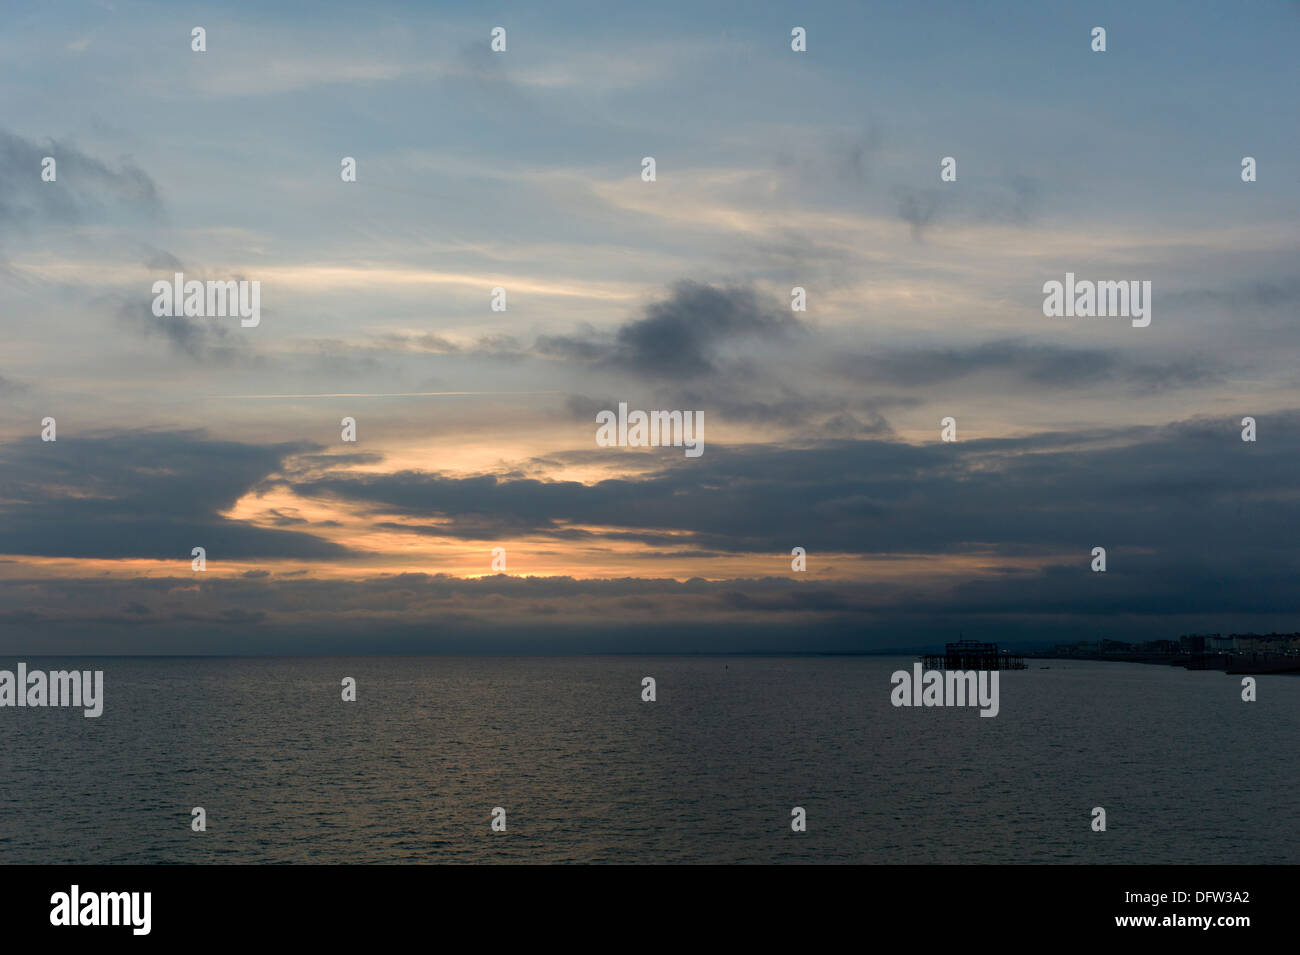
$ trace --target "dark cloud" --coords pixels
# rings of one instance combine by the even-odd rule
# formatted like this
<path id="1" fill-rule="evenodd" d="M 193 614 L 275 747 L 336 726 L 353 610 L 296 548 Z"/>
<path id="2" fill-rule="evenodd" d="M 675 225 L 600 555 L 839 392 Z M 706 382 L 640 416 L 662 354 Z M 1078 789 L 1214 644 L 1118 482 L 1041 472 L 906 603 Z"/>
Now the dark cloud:
<path id="1" fill-rule="evenodd" d="M 1170 300 L 1175 303 L 1194 303 L 1205 302 L 1232 308 L 1250 307 L 1261 308 L 1273 308 L 1293 306 L 1300 301 L 1300 279 L 1293 276 L 1274 278 L 1263 277 L 1245 282 L 1238 282 L 1227 288 L 1207 288 L 1171 293 Z"/>
<path id="2" fill-rule="evenodd" d="M 107 435 L 77 435 L 63 431 L 56 442 L 45 443 L 35 436 L 0 445 L 0 473 L 4 473 L 4 492 L 0 499 L 0 553 L 83 558 L 156 558 L 189 562 L 192 547 L 204 546 L 210 560 L 267 557 L 329 558 L 347 555 L 347 549 L 304 533 L 258 528 L 223 518 L 219 515 L 279 468 L 285 457 L 313 446 L 288 444 L 264 446 L 209 440 L 197 432 L 130 432 Z"/>
<path id="3" fill-rule="evenodd" d="M 884 139 L 882 130 L 874 125 L 850 135 L 843 133 L 832 135 L 808 151 L 798 151 L 788 147 L 778 150 L 774 159 L 774 166 L 789 178 L 792 184 L 823 181 L 829 178 L 850 186 L 868 184 L 873 178 Z"/>
<path id="4" fill-rule="evenodd" d="M 864 354 L 844 354 L 832 360 L 834 371 L 853 381 L 883 383 L 896 386 L 922 387 L 983 373 L 996 373 L 1025 381 L 1041 389 L 1075 388 L 1115 382 L 1133 393 L 1144 394 L 1221 382 L 1224 370 L 1219 360 L 1201 356 L 1180 357 L 1161 362 L 1145 362 L 1120 349 L 1071 348 L 1022 340 L 1003 339 L 962 347 L 921 347 Z"/>
<path id="5" fill-rule="evenodd" d="M 980 204 L 977 208 L 977 216 L 983 219 L 1015 225 L 1028 225 L 1038 213 L 1040 191 L 1037 180 L 1025 175 L 1011 175 L 1005 184 L 996 185 L 988 193 L 980 195 Z"/>
<path id="6" fill-rule="evenodd" d="M 487 42 L 481 43 L 476 42 L 461 47 L 457 56 L 449 60 L 438 82 L 458 99 L 469 99 L 482 108 L 494 112 L 515 112 L 533 109 L 538 103 L 526 87 L 513 77 L 510 69 L 511 57 L 494 53 Z"/>
<path id="7" fill-rule="evenodd" d="M 583 335 L 555 335 L 539 336 L 533 347 L 533 352 L 541 357 L 573 361 L 593 363 L 606 358 L 610 355 L 613 345 L 613 335 L 605 336 L 589 327 Z"/>
<path id="8" fill-rule="evenodd" d="M 923 190 L 907 187 L 898 187 L 894 190 L 899 218 L 910 225 L 913 241 L 922 241 L 925 232 L 931 225 L 939 214 L 941 207 L 945 207 L 948 201 L 940 191 L 934 188 Z"/>
<path id="9" fill-rule="evenodd" d="M 1259 416 L 1260 441 L 1241 442 L 1238 415 L 1137 428 L 918 445 L 883 440 L 822 442 L 804 448 L 712 447 L 696 462 L 646 455 L 654 466 L 641 477 L 584 484 L 513 477 L 349 473 L 340 465 L 291 483 L 297 493 L 342 501 L 383 528 L 432 537 L 508 540 L 517 534 L 596 546 L 636 543 L 664 555 L 743 556 L 762 576 L 723 580 L 621 579 L 393 574 L 348 581 L 255 570 L 233 577 L 181 574 L 171 578 L 0 579 L 1 618 L 8 638 L 62 651 L 87 648 L 88 631 L 118 652 L 167 652 L 183 630 L 185 652 L 327 652 L 331 650 L 614 650 L 861 649 L 943 642 L 956 630 L 1009 643 L 1095 638 L 1148 639 L 1192 631 L 1294 630 L 1300 502 L 1294 492 L 1294 448 L 1300 440 L 1300 411 Z M 193 544 L 207 545 L 209 558 L 275 555 L 327 560 L 340 553 L 307 536 L 237 527 L 217 516 L 247 490 L 276 487 L 289 454 L 329 458 L 297 446 L 258 447 L 203 440 L 198 434 L 129 434 L 4 445 L 0 458 L 6 476 L 0 551 L 51 556 L 165 556 L 183 565 Z M 987 569 L 957 571 L 936 561 L 934 573 L 846 581 L 823 569 L 841 553 L 910 560 L 966 555 Z M 805 546 L 815 577 L 791 579 L 788 553 Z M 1108 548 L 1107 574 L 1088 569 L 1094 545 Z M 568 452 L 561 463 L 592 463 L 597 452 Z"/>
<path id="10" fill-rule="evenodd" d="M 1040 203 L 1040 189 L 1036 178 L 1021 174 L 1011 174 L 1004 181 L 974 186 L 964 183 L 959 190 L 956 182 L 923 188 L 906 185 L 895 186 L 893 190 L 898 216 L 910 226 L 913 241 L 923 241 L 926 232 L 938 221 L 948 219 L 972 222 L 991 222 L 1019 226 L 1028 225 L 1036 218 Z"/>
<path id="11" fill-rule="evenodd" d="M 124 214 L 151 219 L 161 214 L 162 206 L 156 185 L 150 176 L 129 159 L 123 159 L 115 167 L 64 142 L 48 140 L 43 144 L 27 140 L 5 130 L 0 130 L 0 166 L 6 173 L 0 180 L 0 238 L 7 230 L 37 228 L 45 224 L 68 225 L 96 221 Z M 47 155 L 56 159 L 57 178 L 53 183 L 41 180 L 42 161 Z"/>
<path id="12" fill-rule="evenodd" d="M 0 606 L 23 602 L 31 609 L 0 613 L 0 650 L 21 647 L 23 652 L 88 652 L 281 653 L 468 651 L 561 652 L 697 652 L 751 650 L 847 651 L 942 644 L 960 628 L 967 637 L 996 639 L 1005 646 L 1104 637 L 1141 640 L 1175 637 L 1181 632 L 1293 630 L 1297 604 L 1286 569 L 1264 573 L 1192 560 L 1153 560 L 1137 554 L 1127 556 L 1122 573 L 1092 574 L 1085 565 L 1063 563 L 1032 571 L 1011 570 L 947 587 L 925 587 L 923 582 L 807 581 L 780 576 L 711 580 L 489 576 L 475 579 L 423 574 L 388 574 L 353 580 L 317 580 L 301 577 L 208 579 L 194 587 L 194 577 L 0 580 Z M 101 609 L 124 596 L 157 609 L 141 615 L 129 606 L 115 615 Z M 772 554 L 773 566 L 784 565 L 789 558 Z"/>
<path id="13" fill-rule="evenodd" d="M 217 366 L 240 363 L 246 366 L 263 361 L 252 350 L 250 333 L 255 330 L 243 328 L 239 317 L 157 316 L 153 314 L 153 285 L 156 280 L 172 281 L 174 272 L 169 265 L 166 274 L 157 274 L 140 282 L 140 292 L 120 301 L 115 314 L 120 323 L 150 337 L 159 337 L 166 341 L 172 352 L 195 362 Z M 186 279 L 206 282 L 210 279 L 241 282 L 249 279 L 243 274 L 212 276 L 195 271 L 186 275 Z M 264 322 L 268 310 L 261 308 L 261 317 Z"/>
<path id="14" fill-rule="evenodd" d="M 165 341 L 171 351 L 192 361 L 210 365 L 227 365 L 239 362 L 248 363 L 252 358 L 248 337 L 238 334 L 241 330 L 238 318 L 218 318 L 175 316 L 154 316 L 152 309 L 152 293 L 147 296 L 140 295 L 118 305 L 116 316 L 120 323 L 145 337 L 157 337 Z M 141 288 L 147 293 L 153 284 L 151 280 L 141 283 Z"/>
<path id="15" fill-rule="evenodd" d="M 992 554 L 1049 557 L 1068 551 L 1086 555 L 1096 543 L 1181 558 L 1193 553 L 1296 562 L 1282 528 L 1298 528 L 1300 505 L 1293 497 L 1293 442 L 1300 439 L 1300 416 L 1281 414 L 1268 416 L 1269 443 L 1241 443 L 1237 419 L 1191 422 L 1162 429 L 1133 429 L 1004 439 L 911 445 L 882 440 L 828 442 L 801 449 L 712 447 L 697 461 L 685 461 L 669 450 L 654 451 L 653 469 L 642 476 L 586 484 L 488 476 L 456 477 L 420 472 L 329 476 L 293 484 L 297 493 L 338 499 L 361 511 L 427 520 L 418 531 L 454 538 L 503 538 L 524 534 L 573 539 L 574 526 L 610 528 L 660 546 L 668 533 L 682 546 L 739 554 L 783 553 L 796 543 L 825 552 L 869 554 Z M 611 461 L 610 452 L 573 453 L 570 461 Z M 1242 499 L 1242 481 L 1249 481 L 1249 499 Z"/>
<path id="16" fill-rule="evenodd" d="M 761 300 L 754 290 L 742 287 L 721 288 L 692 281 L 680 281 L 673 286 L 667 298 L 648 305 L 642 317 L 622 324 L 611 337 L 594 339 L 574 336 L 547 336 L 538 340 L 535 350 L 538 355 L 590 362 L 615 370 L 627 371 L 649 378 L 674 379 L 694 378 L 719 372 L 731 346 L 756 342 L 772 344 L 792 341 L 803 329 L 786 306 Z"/>
<path id="17" fill-rule="evenodd" d="M 831 437 L 877 437 L 893 435 L 893 430 L 883 413 L 888 409 L 916 405 L 918 400 L 903 396 L 829 395 L 805 395 L 769 378 L 765 379 L 756 372 L 747 378 L 740 373 L 704 388 L 693 387 L 658 393 L 648 404 L 655 407 L 681 406 L 708 409 L 710 420 L 752 423 L 768 429 L 798 431 L 802 438 Z M 600 410 L 617 408 L 620 398 L 609 396 L 595 398 L 585 395 L 569 395 L 565 401 L 565 409 L 573 420 L 592 423 Z M 760 382 L 761 387 L 749 388 L 746 383 Z"/>

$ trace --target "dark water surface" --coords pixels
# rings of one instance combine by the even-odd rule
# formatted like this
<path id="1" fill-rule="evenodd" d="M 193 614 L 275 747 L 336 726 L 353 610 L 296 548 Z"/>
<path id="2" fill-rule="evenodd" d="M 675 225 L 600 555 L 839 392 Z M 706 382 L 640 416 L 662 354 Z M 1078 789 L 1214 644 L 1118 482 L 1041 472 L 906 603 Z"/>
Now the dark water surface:
<path id="1" fill-rule="evenodd" d="M 1240 677 L 1137 664 L 1056 661 L 1001 675 L 1000 715 L 982 719 L 975 708 L 895 708 L 889 703 L 891 671 L 911 668 L 911 657 L 439 657 L 25 659 L 30 669 L 103 669 L 106 699 L 103 717 L 86 720 L 79 709 L 0 708 L 0 862 L 122 863 L 287 862 L 823 862 L 1300 863 L 1300 677 L 1261 676 L 1255 704 L 1240 701 Z M 358 681 L 358 702 L 341 702 L 339 681 L 349 675 Z M 492 833 L 489 816 L 496 805 L 507 809 L 507 833 Z M 793 806 L 807 808 L 808 832 L 789 830 Z M 658 701 L 641 702 L 641 677 L 657 678 Z M 1092 807 L 1106 808 L 1108 832 L 1090 831 Z M 191 832 L 190 809 L 207 810 L 208 832 Z"/>

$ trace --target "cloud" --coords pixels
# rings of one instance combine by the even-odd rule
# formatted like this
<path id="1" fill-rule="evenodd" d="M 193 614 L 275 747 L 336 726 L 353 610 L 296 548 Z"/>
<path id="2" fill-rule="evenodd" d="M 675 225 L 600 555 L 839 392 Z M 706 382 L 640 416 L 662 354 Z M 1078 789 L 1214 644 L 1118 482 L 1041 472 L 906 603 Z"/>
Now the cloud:
<path id="1" fill-rule="evenodd" d="M 538 355 L 590 362 L 652 378 L 674 379 L 693 378 L 718 372 L 731 346 L 749 342 L 778 343 L 790 341 L 802 331 L 802 326 L 787 310 L 761 300 L 753 289 L 742 287 L 718 287 L 685 279 L 673 285 L 668 296 L 647 306 L 642 317 L 623 323 L 610 338 L 546 336 L 539 339 L 534 350 Z"/>
<path id="2" fill-rule="evenodd" d="M 1160 362 L 1143 361 L 1120 349 L 1072 348 L 1017 339 L 1002 339 L 961 347 L 914 347 L 863 354 L 846 354 L 832 359 L 834 372 L 854 382 L 872 382 L 916 389 L 980 374 L 996 374 L 1020 380 L 1042 389 L 1080 388 L 1118 381 L 1134 394 L 1150 394 L 1179 388 L 1203 386 L 1223 380 L 1225 369 L 1220 361 L 1204 356 L 1187 356 Z"/>
<path id="3" fill-rule="evenodd" d="M 884 440 L 829 441 L 802 448 L 714 446 L 697 462 L 652 457 L 646 474 L 587 483 L 483 475 L 460 477 L 416 471 L 375 474 L 336 473 L 291 483 L 296 494 L 340 501 L 358 513 L 423 519 L 411 532 L 467 539 L 505 538 L 523 533 L 572 540 L 574 527 L 607 528 L 582 534 L 638 534 L 658 545 L 668 533 L 683 547 L 738 554 L 782 554 L 795 542 L 826 552 L 861 554 L 990 554 L 1049 557 L 1071 550 L 1086 556 L 1096 542 L 1156 552 L 1168 560 L 1207 549 L 1225 562 L 1248 553 L 1293 563 L 1289 542 L 1275 533 L 1260 535 L 1260 521 L 1275 528 L 1300 523 L 1300 504 L 1293 499 L 1289 442 L 1300 437 L 1300 414 L 1270 414 L 1271 445 L 1244 445 L 1234 420 L 1192 420 L 1161 429 L 1137 428 L 920 445 Z M 564 461 L 576 465 L 615 461 L 619 452 L 593 451 L 564 454 Z M 1238 488 L 1248 465 L 1251 483 L 1251 509 L 1243 511 Z"/>
<path id="4" fill-rule="evenodd" d="M 0 376 L 0 396 L 4 396 L 8 397 L 16 395 L 27 390 L 26 385 L 14 379 Z"/>
<path id="5" fill-rule="evenodd" d="M 929 229 L 937 222 L 944 219 L 969 222 L 988 222 L 1025 227 L 1035 221 L 1040 203 L 1040 190 L 1037 179 L 1021 174 L 1012 174 L 1004 181 L 984 185 L 963 185 L 959 191 L 956 183 L 922 189 L 903 185 L 895 186 L 893 190 L 898 216 L 910 226 L 913 240 L 920 243 Z"/>
<path id="6" fill-rule="evenodd" d="M 878 165 L 884 137 L 881 129 L 874 125 L 850 135 L 843 132 L 833 132 L 818 142 L 812 150 L 806 151 L 783 146 L 776 153 L 774 165 L 793 184 L 822 181 L 828 179 L 851 186 L 862 185 L 871 181 Z"/>
<path id="7" fill-rule="evenodd" d="M 172 273 L 185 271 L 184 265 L 180 259 L 165 250 L 153 250 L 144 263 L 145 267 L 151 271 L 168 272 Z"/>
<path id="8" fill-rule="evenodd" d="M 1192 302 L 1206 302 L 1233 308 L 1249 307 L 1262 308 L 1274 308 L 1291 306 L 1300 301 L 1300 279 L 1293 276 L 1285 276 L 1276 278 L 1261 278 L 1235 283 L 1232 287 L 1215 289 L 1205 288 L 1173 293 L 1170 297 L 1173 302 L 1185 303 Z"/>
<path id="9" fill-rule="evenodd" d="M 979 219 L 1022 226 L 1028 224 L 1036 217 L 1039 207 L 1040 189 L 1037 180 L 1028 175 L 1011 175 L 1005 184 L 997 184 L 988 190 L 978 194 L 979 204 L 974 215 Z"/>
<path id="10" fill-rule="evenodd" d="M 668 298 L 647 306 L 645 318 L 625 324 L 618 329 L 613 349 L 607 360 L 613 365 L 640 373 L 672 378 L 689 377 L 714 372 L 724 345 L 746 340 L 785 341 L 798 332 L 800 325 L 790 314 L 760 300 L 752 289 L 734 287 L 725 289 L 689 281 L 676 283 Z"/>
<path id="11" fill-rule="evenodd" d="M 64 142 L 49 140 L 43 146 L 0 128 L 0 167 L 7 171 L 0 179 L 0 238 L 5 231 L 35 229 L 47 224 L 69 225 L 117 218 L 122 213 L 152 219 L 162 213 L 162 204 L 155 181 L 129 158 L 122 159 L 115 167 Z M 41 179 L 43 157 L 56 159 L 57 180 L 47 183 Z"/>
<path id="12" fill-rule="evenodd" d="M 948 202 L 943 193 L 936 189 L 921 190 L 905 187 L 896 187 L 894 191 L 899 217 L 910 226 L 913 240 L 918 242 L 922 240 L 925 232 L 935 220 L 939 214 L 941 207 L 946 207 Z"/>
<path id="13" fill-rule="evenodd" d="M 211 365 L 226 365 L 238 362 L 246 367 L 262 360 L 253 354 L 248 333 L 236 317 L 156 316 L 153 312 L 154 294 L 152 290 L 155 279 L 171 282 L 176 272 L 185 272 L 179 259 L 164 251 L 158 251 L 147 261 L 148 268 L 162 272 L 140 282 L 139 292 L 117 300 L 116 318 L 123 324 L 146 335 L 163 339 L 173 352 L 193 361 Z M 187 280 L 206 281 L 210 278 L 222 281 L 248 281 L 247 276 L 239 273 L 219 276 L 206 276 L 199 270 L 191 270 L 186 276 Z M 328 345 L 322 346 L 318 343 L 317 360 L 328 362 L 330 356 Z"/>
<path id="14" fill-rule="evenodd" d="M 252 358 L 248 338 L 239 334 L 240 328 L 238 319 L 181 316 L 165 317 L 154 316 L 152 309 L 152 297 L 139 296 L 121 303 L 117 308 L 116 317 L 122 324 L 149 337 L 158 337 L 165 341 L 171 351 L 192 361 L 212 365 L 226 365 L 238 362 L 248 362 Z M 148 292 L 151 282 L 141 282 L 141 288 Z"/>
<path id="15" fill-rule="evenodd" d="M 273 557 L 328 558 L 348 555 L 348 549 L 306 533 L 260 528 L 221 517 L 221 513 L 276 471 L 287 456 L 315 448 L 300 444 L 256 445 L 211 440 L 196 432 L 135 431 L 81 436 L 61 431 L 57 442 L 44 442 L 35 436 L 0 445 L 0 470 L 6 475 L 5 492 L 0 503 L 0 553 L 55 557 L 168 559 L 188 563 L 192 547 L 205 546 L 209 560 Z"/>
<path id="16" fill-rule="evenodd" d="M 1123 639 L 1176 635 L 1177 628 L 1279 628 L 1300 609 L 1292 582 L 1300 569 L 1293 543 L 1300 521 L 1291 450 L 1300 439 L 1300 411 L 1264 417 L 1268 441 L 1241 443 L 1236 419 L 1193 418 L 1157 428 L 1128 428 L 920 445 L 883 440 L 821 442 L 804 448 L 713 447 L 696 462 L 661 459 L 641 476 L 584 483 L 489 475 L 353 472 L 343 456 L 326 469 L 292 469 L 286 458 L 320 459 L 319 448 L 291 445 L 260 446 L 211 441 L 192 433 L 130 433 L 16 442 L 0 447 L 0 465 L 11 478 L 0 518 L 0 552 L 47 556 L 164 557 L 186 564 L 190 545 L 207 546 L 209 559 L 284 556 L 324 562 L 350 554 L 308 535 L 249 527 L 219 517 L 232 502 L 250 491 L 291 491 L 306 499 L 329 499 L 381 529 L 434 538 L 507 540 L 522 534 L 591 547 L 636 544 L 662 554 L 733 555 L 780 574 L 719 580 L 527 578 L 399 574 L 344 580 L 253 570 L 236 576 L 149 578 L 0 579 L 0 605 L 23 608 L 3 617 L 11 632 L 75 642 L 78 627 L 108 628 L 116 647 L 170 647 L 169 622 L 197 635 L 187 652 L 211 642 L 241 652 L 245 629 L 275 635 L 256 652 L 354 647 L 381 629 L 384 649 L 521 649 L 537 638 L 543 618 L 554 649 L 671 649 L 689 632 L 694 650 L 792 646 L 845 649 L 949 637 L 954 627 L 1004 641 L 1095 637 L 1098 626 Z M 784 572 L 794 544 L 807 548 L 812 565 L 847 554 L 878 560 L 930 561 L 934 571 L 858 579 L 799 579 Z M 615 451 L 564 454 L 565 464 L 614 459 Z M 1108 574 L 1090 572 L 1091 547 L 1108 549 Z"/>

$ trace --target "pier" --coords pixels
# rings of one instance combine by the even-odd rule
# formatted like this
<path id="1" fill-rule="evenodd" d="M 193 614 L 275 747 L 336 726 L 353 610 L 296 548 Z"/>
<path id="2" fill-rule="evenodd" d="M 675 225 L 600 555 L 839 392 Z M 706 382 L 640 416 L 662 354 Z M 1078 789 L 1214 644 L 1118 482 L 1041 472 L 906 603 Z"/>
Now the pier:
<path id="1" fill-rule="evenodd" d="M 921 659 L 927 669 L 951 670 L 1021 670 L 1027 668 L 1021 655 L 1000 650 L 997 644 L 963 640 L 953 643 L 947 643 L 943 654 L 924 654 Z"/>

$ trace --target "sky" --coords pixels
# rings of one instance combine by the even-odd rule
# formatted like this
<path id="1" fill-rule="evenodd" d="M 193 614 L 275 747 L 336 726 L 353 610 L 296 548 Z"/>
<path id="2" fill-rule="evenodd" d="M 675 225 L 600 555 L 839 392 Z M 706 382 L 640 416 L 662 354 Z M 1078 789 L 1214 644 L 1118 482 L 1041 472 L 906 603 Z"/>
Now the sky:
<path id="1" fill-rule="evenodd" d="M 1300 135 L 1296 120 L 1300 3 L 518 3 L 7 3 L 0 58 L 0 651 L 35 653 L 597 652 L 857 651 L 934 648 L 961 635 L 1017 647 L 1099 639 L 1175 639 L 1181 633 L 1299 631 L 1297 449 L 1300 445 Z M 705 450 L 599 445 L 596 414 L 620 406 L 701 413 Z M 1150 281 L 1152 321 L 1044 315 L 1044 282 Z M 155 281 L 258 281 L 261 319 L 153 314 Z M 941 181 L 942 158 L 956 159 L 956 181 Z"/>

